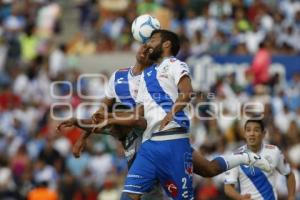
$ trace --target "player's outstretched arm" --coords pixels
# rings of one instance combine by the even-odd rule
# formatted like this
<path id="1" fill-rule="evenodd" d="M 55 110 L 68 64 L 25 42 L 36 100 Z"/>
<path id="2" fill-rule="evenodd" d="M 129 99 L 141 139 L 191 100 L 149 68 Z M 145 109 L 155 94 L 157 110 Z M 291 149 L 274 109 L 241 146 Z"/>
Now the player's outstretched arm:
<path id="1" fill-rule="evenodd" d="M 193 165 L 194 173 L 203 177 L 212 177 L 217 175 L 223 172 L 218 162 L 216 161 L 210 161 L 205 158 L 199 151 L 194 150 L 193 153 Z"/>
<path id="2" fill-rule="evenodd" d="M 77 127 L 83 130 L 88 132 L 92 130 L 93 121 L 90 119 L 80 119 L 72 118 L 68 120 L 66 120 L 64 121 L 59 124 L 56 129 L 57 129 L 57 132 L 61 132 L 62 130 L 62 129 L 70 127 Z"/>
<path id="3" fill-rule="evenodd" d="M 288 196 L 288 200 L 294 200 L 296 199 L 295 195 L 295 191 L 296 185 L 295 176 L 293 172 L 292 171 L 287 175 L 286 176 L 287 180 Z"/>
<path id="4" fill-rule="evenodd" d="M 131 126 L 135 126 L 143 128 L 146 128 L 146 121 L 143 116 L 144 114 L 144 109 L 143 105 L 137 105 L 135 108 L 129 111 L 118 111 L 110 113 L 105 113 L 105 114 L 97 112 L 92 117 L 94 123 L 97 123 L 101 122 L 101 123 L 98 127 L 102 128 L 101 127 L 109 125 L 114 125 Z"/>
<path id="5" fill-rule="evenodd" d="M 250 194 L 246 194 L 242 195 L 235 189 L 234 184 L 225 184 L 224 187 L 224 191 L 227 196 L 235 200 L 251 200 L 251 196 Z"/>
<path id="6" fill-rule="evenodd" d="M 268 172 L 271 170 L 270 164 L 266 159 L 259 156 L 254 153 L 246 151 L 241 152 L 236 154 L 219 156 L 215 158 L 211 161 L 207 160 L 201 153 L 197 151 L 193 151 L 193 162 L 194 172 L 199 175 L 205 177 L 212 177 L 238 166 L 242 164 L 247 165 L 258 167 Z"/>
<path id="7" fill-rule="evenodd" d="M 107 125 L 116 125 L 136 127 L 143 128 L 145 129 L 147 126 L 147 121 L 143 118 L 145 117 L 135 116 L 131 116 L 128 118 L 119 117 L 113 118 L 109 118 L 107 122 Z"/>

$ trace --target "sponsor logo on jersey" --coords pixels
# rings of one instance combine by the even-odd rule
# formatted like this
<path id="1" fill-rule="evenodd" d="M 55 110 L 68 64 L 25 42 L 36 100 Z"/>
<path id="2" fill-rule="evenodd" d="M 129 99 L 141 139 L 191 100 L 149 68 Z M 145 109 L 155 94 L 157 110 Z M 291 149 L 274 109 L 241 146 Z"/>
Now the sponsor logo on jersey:
<path id="1" fill-rule="evenodd" d="M 121 78 L 117 79 L 117 84 L 121 84 L 124 79 L 122 76 Z"/>
<path id="2" fill-rule="evenodd" d="M 178 189 L 176 185 L 172 180 L 168 180 L 165 185 L 165 186 L 167 190 L 170 194 L 172 198 L 176 198 L 178 195 Z"/>
<path id="3" fill-rule="evenodd" d="M 168 75 L 161 74 L 163 75 L 159 75 L 159 77 L 164 78 L 168 78 Z"/>

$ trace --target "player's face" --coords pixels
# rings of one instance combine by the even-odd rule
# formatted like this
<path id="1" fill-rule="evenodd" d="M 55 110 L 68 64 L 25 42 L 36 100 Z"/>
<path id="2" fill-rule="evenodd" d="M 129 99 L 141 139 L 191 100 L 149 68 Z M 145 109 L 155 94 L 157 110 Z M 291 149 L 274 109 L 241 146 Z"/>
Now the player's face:
<path id="1" fill-rule="evenodd" d="M 162 46 L 162 42 L 161 38 L 160 33 L 157 33 L 153 35 L 147 43 L 147 47 L 149 54 L 149 59 L 153 61 L 157 61 L 158 59 L 162 57 L 163 50 Z"/>
<path id="2" fill-rule="evenodd" d="M 262 143 L 264 137 L 264 133 L 260 126 L 260 124 L 253 122 L 248 122 L 245 128 L 245 137 L 247 145 L 257 147 L 259 147 Z"/>
<path id="3" fill-rule="evenodd" d="M 146 66 L 149 65 L 150 65 L 149 56 L 149 54 L 147 52 L 147 47 L 144 43 L 143 45 L 141 45 L 136 55 L 137 62 Z"/>
<path id="4" fill-rule="evenodd" d="M 137 55 L 136 53 L 136 58 L 139 62 L 143 60 L 144 58 L 145 60 L 146 53 L 145 55 L 146 49 L 146 45 L 143 44 L 143 46 L 142 44 L 138 50 Z"/>

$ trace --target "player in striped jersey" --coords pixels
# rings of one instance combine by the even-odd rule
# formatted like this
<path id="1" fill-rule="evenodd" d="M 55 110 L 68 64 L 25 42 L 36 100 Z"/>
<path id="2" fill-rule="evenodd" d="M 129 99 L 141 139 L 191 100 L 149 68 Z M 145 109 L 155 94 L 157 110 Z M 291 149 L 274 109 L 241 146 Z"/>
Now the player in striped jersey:
<path id="1" fill-rule="evenodd" d="M 290 165 L 286 161 L 283 154 L 277 146 L 267 144 L 263 143 L 263 139 L 265 135 L 265 129 L 262 120 L 255 120 L 251 119 L 246 122 L 244 128 L 244 132 L 247 144 L 238 149 L 237 153 L 248 151 L 256 153 L 260 156 L 265 158 L 269 161 L 271 165 L 272 171 L 268 172 L 264 172 L 258 168 L 254 167 L 250 167 L 246 165 L 241 165 L 234 168 L 230 170 L 225 173 L 225 184 L 224 188 L 227 195 L 233 199 L 238 200 L 276 200 L 277 196 L 276 191 L 274 186 L 275 182 L 276 171 L 283 175 L 287 177 L 288 200 L 295 200 L 295 177 L 292 171 Z M 239 193 L 233 185 L 238 184 L 240 191 Z"/>
<path id="2" fill-rule="evenodd" d="M 118 70 L 111 77 L 109 83 L 106 89 L 106 98 L 102 101 L 107 107 L 111 108 L 115 102 L 119 102 L 128 106 L 129 107 L 135 107 L 136 91 L 140 80 L 139 73 L 143 67 L 146 67 L 147 56 L 146 56 L 143 48 L 142 46 L 137 55 L 137 63 L 134 67 Z M 193 153 L 193 159 L 194 171 L 201 176 L 208 177 L 214 176 L 239 164 L 252 164 L 266 168 L 263 160 L 260 162 L 256 159 L 255 154 L 250 154 L 246 153 L 238 155 L 222 157 L 219 157 L 212 161 L 206 160 L 199 152 L 195 151 Z M 109 133 L 121 140 L 124 146 L 126 156 L 130 165 L 134 157 L 137 149 L 138 149 L 141 142 L 141 132 L 136 129 L 130 130 L 125 130 L 125 127 L 119 128 L 115 126 L 111 126 L 112 128 Z M 84 134 L 77 142 L 74 147 L 76 156 L 78 157 L 84 146 L 85 141 L 89 134 Z M 79 120 L 68 120 L 68 121 L 61 123 L 58 129 L 68 126 L 74 125 L 89 131 L 91 130 L 82 127 L 77 121 Z M 124 125 L 145 126 L 146 122 L 142 119 L 139 119 L 134 122 L 122 122 Z M 160 195 L 159 191 L 151 190 L 150 194 L 153 193 L 157 196 L 154 198 L 152 195 L 152 199 L 160 199 L 157 195 Z M 80 122 L 90 124 L 92 120 L 84 120 Z M 98 113 L 104 113 L 106 109 L 101 108 Z M 141 199 L 147 199 L 146 197 L 149 193 L 145 193 Z M 109 122 L 116 121 L 114 118 L 110 118 Z M 189 170 L 191 166 L 186 166 Z"/>
<path id="3" fill-rule="evenodd" d="M 136 55 L 136 62 L 134 66 L 127 68 L 123 68 L 116 71 L 112 74 L 105 89 L 105 97 L 102 101 L 103 106 L 101 106 L 97 113 L 104 113 L 113 107 L 118 110 L 126 110 L 134 108 L 136 104 L 135 102 L 137 91 L 139 86 L 140 76 L 144 68 L 151 65 L 144 52 L 145 47 L 141 46 Z M 102 130 L 102 128 L 98 128 L 98 130 L 94 130 L 93 121 L 90 119 L 83 120 L 71 119 L 61 123 L 58 127 L 59 130 L 65 127 L 76 126 L 86 131 L 86 133 L 82 134 L 73 147 L 73 152 L 74 156 L 79 157 L 81 152 L 85 148 L 86 141 L 92 132 L 104 134 L 109 134 L 113 136 L 121 142 L 123 146 L 125 154 L 125 157 L 128 163 L 128 167 L 129 169 L 135 157 L 136 153 L 142 142 L 142 134 L 146 127 L 146 121 L 144 120 L 127 121 L 125 126 L 114 125 Z M 142 200 L 150 200 L 154 199 L 159 200 L 163 200 L 163 194 L 161 188 L 157 183 L 150 192 L 143 194 Z M 120 200 L 124 199 L 123 194 Z M 109 118 L 110 123 L 113 118 Z"/>
<path id="4" fill-rule="evenodd" d="M 154 182 L 158 180 L 164 188 L 168 195 L 174 199 L 193 199 L 192 179 L 193 167 L 199 174 L 207 177 L 216 175 L 233 167 L 242 163 L 246 163 L 253 159 L 255 165 L 260 166 L 266 170 L 270 168 L 266 160 L 261 159 L 253 154 L 244 153 L 239 155 L 218 157 L 212 161 L 208 161 L 195 151 L 191 150 L 188 137 L 189 120 L 185 112 L 185 108 L 186 104 L 189 100 L 192 90 L 190 83 L 189 70 L 186 64 L 176 59 L 175 57 L 179 49 L 179 43 L 177 35 L 167 30 L 157 30 L 152 33 L 147 49 L 153 60 L 159 63 L 146 68 L 143 72 L 137 97 L 137 102 L 143 104 L 142 112 L 147 120 L 147 128 L 143 135 L 143 142 L 131 167 L 128 174 L 123 191 L 128 193 L 128 199 L 140 199 L 141 195 L 151 190 Z"/>

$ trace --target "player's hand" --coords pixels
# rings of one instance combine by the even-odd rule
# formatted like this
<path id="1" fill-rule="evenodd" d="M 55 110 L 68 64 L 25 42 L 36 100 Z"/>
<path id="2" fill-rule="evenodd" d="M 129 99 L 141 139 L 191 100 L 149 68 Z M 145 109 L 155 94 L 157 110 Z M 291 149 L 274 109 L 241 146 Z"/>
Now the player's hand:
<path id="1" fill-rule="evenodd" d="M 93 130 L 92 128 L 92 133 L 96 133 L 101 132 L 101 128 L 102 130 L 107 124 L 107 113 L 106 113 L 102 111 L 98 111 L 92 115 L 92 119 L 94 126 Z"/>
<path id="2" fill-rule="evenodd" d="M 75 143 L 72 149 L 72 154 L 73 152 L 74 157 L 79 158 L 81 154 L 81 153 L 84 149 L 86 145 L 87 141 L 87 139 L 85 138 L 79 138 Z"/>
<path id="3" fill-rule="evenodd" d="M 251 195 L 249 194 L 245 194 L 240 196 L 242 197 L 238 200 L 251 200 Z"/>
<path id="4" fill-rule="evenodd" d="M 97 111 L 99 112 L 94 113 L 92 116 L 93 123 L 97 124 L 106 119 L 108 118 L 106 117 L 108 117 L 106 113 L 102 111 Z"/>
<path id="5" fill-rule="evenodd" d="M 68 120 L 66 120 L 62 122 L 57 126 L 56 131 L 58 133 L 60 133 L 63 128 L 71 127 L 73 126 L 77 126 L 77 119 L 73 118 L 72 118 Z"/>
<path id="6" fill-rule="evenodd" d="M 95 124 L 95 126 L 92 131 L 92 133 L 101 133 L 103 129 L 107 127 L 109 124 L 110 126 L 110 121 L 109 119 L 105 119 L 100 122 L 101 123 Z"/>
<path id="7" fill-rule="evenodd" d="M 162 121 L 159 129 L 160 131 L 164 129 L 173 119 L 173 116 L 171 112 L 169 112 Z"/>

